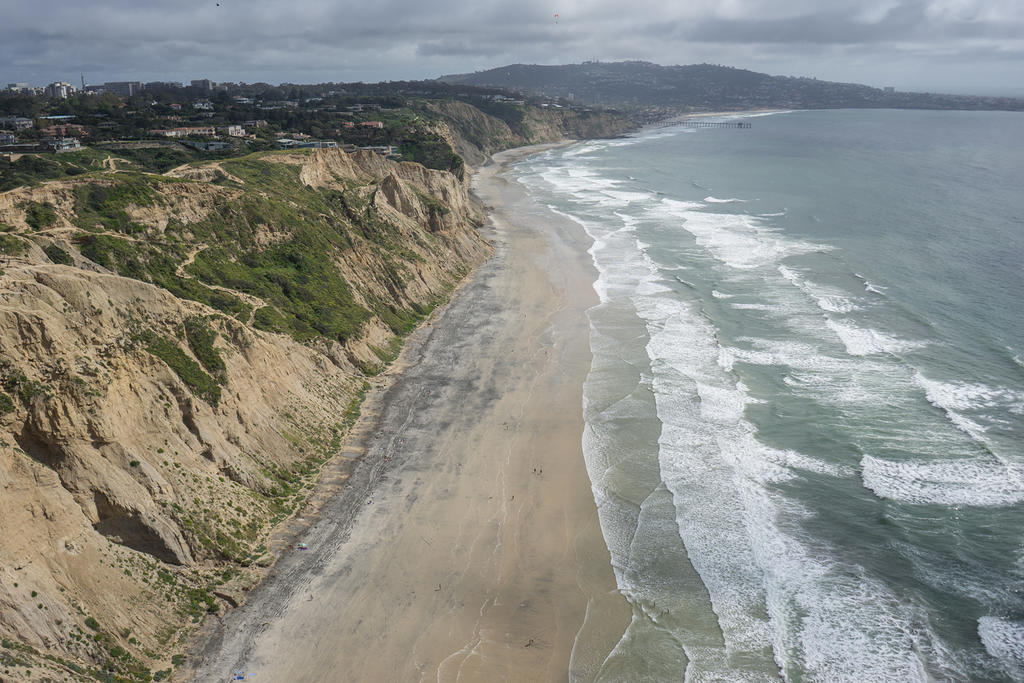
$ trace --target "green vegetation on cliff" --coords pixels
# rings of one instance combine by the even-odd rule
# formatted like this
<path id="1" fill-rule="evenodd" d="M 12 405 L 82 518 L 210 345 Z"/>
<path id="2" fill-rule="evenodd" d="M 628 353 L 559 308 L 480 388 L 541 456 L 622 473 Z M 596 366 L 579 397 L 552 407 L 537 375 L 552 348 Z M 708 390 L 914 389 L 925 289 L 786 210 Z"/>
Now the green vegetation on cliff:
<path id="1" fill-rule="evenodd" d="M 15 161 L 11 161 L 5 158 L 0 158 L 0 193 L 21 186 L 30 185 L 47 180 L 63 179 L 102 169 L 104 161 L 109 155 L 99 151 L 86 148 L 78 151 L 57 155 L 25 155 Z"/>
<path id="2" fill-rule="evenodd" d="M 268 540 L 274 526 L 303 508 L 323 464 L 338 454 L 369 386 L 365 379 L 396 358 L 403 340 L 488 253 L 461 172 L 465 151 L 498 149 L 526 142 L 522 135 L 559 138 L 558 117 L 506 108 L 499 120 L 467 105 L 455 115 L 418 102 L 402 111 L 380 112 L 385 134 L 412 141 L 408 154 L 441 172 L 363 152 L 281 150 L 187 163 L 166 176 L 141 172 L 144 150 L 122 150 L 135 162 L 85 156 L 78 172 L 47 179 L 55 167 L 43 162 L 32 186 L 0 197 L 0 246 L 5 304 L 0 318 L 0 419 L 7 443 L 3 463 L 15 484 L 0 510 L 33 537 L 74 538 L 67 550 L 97 559 L 73 566 L 70 587 L 56 580 L 46 562 L 50 549 L 31 542 L 13 547 L 14 560 L 28 567 L 19 585 L 0 584 L 0 601 L 31 608 L 30 616 L 59 615 L 47 623 L 0 618 L 0 637 L 34 643 L 41 632 L 54 639 L 45 651 L 18 651 L 16 656 L 62 681 L 67 671 L 102 671 L 107 680 L 167 679 L 193 623 L 238 601 L 279 549 Z M 26 514 L 38 502 L 53 514 Z M 63 166 L 71 154 L 45 159 Z"/>
<path id="3" fill-rule="evenodd" d="M 198 396 L 212 405 L 216 405 L 220 399 L 221 390 L 218 381 L 207 373 L 172 340 L 148 330 L 140 334 L 139 338 L 148 352 L 160 359 Z"/>

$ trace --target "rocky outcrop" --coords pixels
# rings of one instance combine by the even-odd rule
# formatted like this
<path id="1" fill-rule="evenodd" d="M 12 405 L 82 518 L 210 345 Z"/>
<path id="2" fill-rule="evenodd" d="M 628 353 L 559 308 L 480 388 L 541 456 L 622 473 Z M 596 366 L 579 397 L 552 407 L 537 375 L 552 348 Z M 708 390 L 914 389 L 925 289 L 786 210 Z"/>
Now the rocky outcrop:
<path id="1" fill-rule="evenodd" d="M 235 603 L 273 557 L 264 544 L 272 527 L 300 507 L 323 462 L 334 456 L 355 412 L 365 376 L 393 355 L 398 336 L 447 295 L 458 280 L 489 255 L 489 248 L 475 230 L 478 216 L 463 181 L 448 173 L 371 154 L 324 150 L 308 154 L 273 154 L 241 164 L 179 170 L 173 179 L 132 175 L 139 201 L 84 202 L 83 186 L 121 188 L 121 173 L 57 182 L 0 194 L 0 223 L 11 229 L 0 236 L 0 539 L 0 670 L 16 661 L 32 663 L 33 677 L 73 678 L 76 667 L 143 679 L 146 669 L 168 667 L 171 653 L 204 614 Z M 327 286 L 302 274 L 325 263 L 330 264 L 329 276 L 357 322 L 314 317 L 287 288 Z M 27 212 L 34 203 L 54 208 L 48 225 L 30 225 Z"/>

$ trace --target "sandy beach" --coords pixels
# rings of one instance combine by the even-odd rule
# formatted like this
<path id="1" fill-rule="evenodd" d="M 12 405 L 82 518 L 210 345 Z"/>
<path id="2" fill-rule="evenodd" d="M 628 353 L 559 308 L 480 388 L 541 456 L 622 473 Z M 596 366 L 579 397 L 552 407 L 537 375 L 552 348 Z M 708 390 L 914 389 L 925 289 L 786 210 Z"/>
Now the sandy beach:
<path id="1" fill-rule="evenodd" d="M 328 470 L 315 513 L 306 512 L 306 528 L 295 532 L 309 550 L 285 550 L 267 580 L 250 594 L 245 605 L 231 612 L 191 661 L 193 681 L 222 680 L 238 669 L 270 681 L 401 681 L 592 680 L 629 622 L 630 610 L 616 589 L 582 455 L 582 384 L 590 365 L 586 309 L 597 302 L 586 234 L 576 225 L 530 203 L 518 184 L 501 177 L 506 164 L 536 149 L 526 148 L 500 154 L 474 176 L 474 191 L 490 211 L 485 233 L 496 252 L 425 326 L 412 335 L 390 375 L 371 395 L 347 450 L 361 459 L 347 479 Z"/>

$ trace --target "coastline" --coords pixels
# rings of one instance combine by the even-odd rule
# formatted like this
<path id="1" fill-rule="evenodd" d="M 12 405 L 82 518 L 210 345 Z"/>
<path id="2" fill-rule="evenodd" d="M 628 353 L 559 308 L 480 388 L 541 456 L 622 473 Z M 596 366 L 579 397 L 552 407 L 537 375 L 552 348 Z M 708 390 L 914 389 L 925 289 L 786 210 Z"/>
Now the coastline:
<path id="1" fill-rule="evenodd" d="M 277 680 L 328 680 L 341 669 L 349 680 L 592 680 L 629 622 L 629 607 L 617 591 L 582 455 L 582 385 L 590 366 L 586 309 L 597 302 L 588 239 L 579 226 L 529 202 L 518 184 L 501 177 L 508 164 L 552 145 L 502 151 L 473 175 L 474 194 L 488 207 L 489 220 L 482 232 L 495 245 L 495 255 L 465 282 L 449 303 L 409 338 L 401 356 L 369 394 L 363 414 L 346 443 L 346 454 L 364 460 L 355 468 L 344 456 L 331 463 L 309 509 L 276 538 L 282 546 L 301 539 L 310 549 L 284 553 L 245 604 L 208 629 L 201 651 L 193 656 L 192 680 L 210 680 L 240 669 Z"/>

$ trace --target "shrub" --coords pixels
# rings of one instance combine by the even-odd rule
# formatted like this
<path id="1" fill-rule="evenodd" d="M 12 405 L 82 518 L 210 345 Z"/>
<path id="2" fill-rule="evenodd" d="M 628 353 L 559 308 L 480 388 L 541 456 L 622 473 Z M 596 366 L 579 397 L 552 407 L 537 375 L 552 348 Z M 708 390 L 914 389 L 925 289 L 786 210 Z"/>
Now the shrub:
<path id="1" fill-rule="evenodd" d="M 222 391 L 216 380 L 202 369 L 199 364 L 186 355 L 174 342 L 151 331 L 145 331 L 140 337 L 148 352 L 165 362 L 186 385 L 200 398 L 212 405 L 217 405 Z"/>
<path id="2" fill-rule="evenodd" d="M 185 327 L 186 335 L 190 348 L 206 369 L 215 376 L 222 378 L 226 372 L 226 366 L 219 352 L 213 345 L 217 337 L 217 333 L 209 327 L 206 320 L 196 315 L 185 320 Z"/>
<path id="3" fill-rule="evenodd" d="M 131 174 L 119 174 L 117 184 L 109 185 L 96 183 L 79 185 L 74 189 L 75 201 L 76 225 L 87 230 L 99 230 L 104 228 L 130 234 L 144 231 L 145 227 L 134 222 L 125 210 L 129 206 L 147 206 L 154 202 L 155 193 L 151 186 L 151 182 L 144 177 Z"/>
<path id="4" fill-rule="evenodd" d="M 26 243 L 21 239 L 12 235 L 4 234 L 0 234 L 0 254 L 11 256 L 15 256 L 21 254 L 26 248 Z"/>
<path id="5" fill-rule="evenodd" d="M 23 204 L 26 215 L 26 221 L 32 229 L 39 230 L 50 226 L 57 221 L 56 211 L 53 205 L 48 202 L 42 203 L 31 201 Z"/>
<path id="6" fill-rule="evenodd" d="M 55 244 L 46 245 L 43 250 L 47 257 L 55 264 L 68 265 L 72 264 L 73 260 L 67 252 Z"/>

